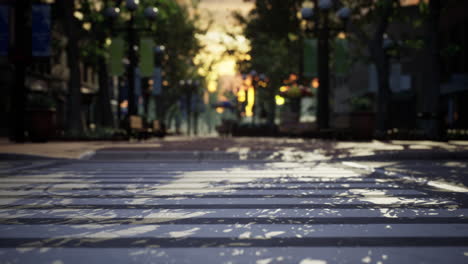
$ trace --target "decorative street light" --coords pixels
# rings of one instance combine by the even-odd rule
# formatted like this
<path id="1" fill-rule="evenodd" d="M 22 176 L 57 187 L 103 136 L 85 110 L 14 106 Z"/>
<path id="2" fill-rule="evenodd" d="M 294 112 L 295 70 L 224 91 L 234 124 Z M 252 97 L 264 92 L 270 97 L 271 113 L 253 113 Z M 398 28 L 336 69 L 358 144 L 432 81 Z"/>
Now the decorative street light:
<path id="1" fill-rule="evenodd" d="M 198 92 L 198 88 L 200 84 L 200 80 L 195 80 L 190 79 L 186 80 L 181 80 L 179 81 L 179 85 L 186 93 L 186 100 L 187 128 L 187 134 L 189 135 L 191 134 L 192 126 L 192 98 L 193 94 Z M 196 134 L 198 133 L 197 128 L 196 120 L 195 120 L 194 133 Z M 197 111 L 199 110 L 195 110 L 195 119 L 198 118 L 198 115 Z"/>
<path id="2" fill-rule="evenodd" d="M 137 108 L 135 96 L 135 71 L 137 63 L 137 57 L 136 52 L 138 48 L 137 45 L 137 33 L 138 29 L 135 26 L 135 12 L 138 8 L 139 4 L 139 0 L 126 0 L 125 3 L 126 8 L 130 13 L 130 18 L 127 25 L 128 57 L 129 61 L 129 65 L 127 69 L 128 95 L 128 114 L 129 116 L 137 114 Z M 144 9 L 143 15 L 149 20 L 153 20 L 157 17 L 158 9 L 154 7 L 148 7 Z M 107 7 L 103 13 L 108 17 L 114 19 L 118 17 L 121 9 L 114 7 Z"/>
<path id="3" fill-rule="evenodd" d="M 318 8 L 317 9 L 322 12 L 316 12 L 314 7 L 304 7 L 301 11 L 302 19 L 310 21 L 315 18 L 315 28 L 318 34 L 318 65 L 319 67 L 318 72 L 320 83 L 318 90 L 317 124 L 320 129 L 327 129 L 329 126 L 329 56 L 330 49 L 329 44 L 330 33 L 329 20 L 329 13 L 333 7 L 339 6 L 338 1 L 326 0 L 314 0 L 313 6 Z M 351 16 L 351 10 L 347 7 L 342 7 L 336 12 L 337 17 L 344 22 Z"/>

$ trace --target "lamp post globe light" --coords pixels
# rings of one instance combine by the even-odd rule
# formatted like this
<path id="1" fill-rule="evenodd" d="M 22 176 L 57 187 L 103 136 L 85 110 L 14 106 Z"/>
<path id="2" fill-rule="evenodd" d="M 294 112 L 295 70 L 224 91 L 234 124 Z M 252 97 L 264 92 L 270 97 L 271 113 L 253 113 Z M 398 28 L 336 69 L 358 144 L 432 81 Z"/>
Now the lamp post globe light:
<path id="1" fill-rule="evenodd" d="M 116 7 L 107 7 L 104 11 L 104 15 L 109 18 L 114 19 L 118 17 L 120 12 L 120 9 Z"/>
<path id="2" fill-rule="evenodd" d="M 331 0 L 314 0 L 313 7 L 306 6 L 301 9 L 301 15 L 303 20 L 310 21 L 315 20 L 315 29 L 318 34 L 318 76 L 320 83 L 318 90 L 317 123 L 319 129 L 325 129 L 329 128 L 329 91 L 330 87 L 329 78 L 329 57 L 330 53 L 329 40 L 330 36 L 329 17 L 329 11 L 339 4 Z M 336 16 L 345 23 L 351 15 L 351 9 L 347 7 L 342 7 L 336 12 Z"/>
<path id="3" fill-rule="evenodd" d="M 352 10 L 348 7 L 343 7 L 336 12 L 336 16 L 340 18 L 343 21 L 345 21 L 349 19 L 351 15 Z"/>
<path id="4" fill-rule="evenodd" d="M 126 8 L 130 11 L 132 12 L 136 10 L 137 9 L 139 4 L 139 0 L 127 0 L 125 4 L 126 4 Z"/>
<path id="5" fill-rule="evenodd" d="M 156 7 L 146 7 L 144 11 L 144 15 L 147 19 L 152 20 L 154 20 L 156 18 L 159 11 Z"/>
<path id="6" fill-rule="evenodd" d="M 332 0 L 320 0 L 318 3 L 318 5 L 319 9 L 324 10 L 328 10 L 332 8 L 333 4 Z"/>

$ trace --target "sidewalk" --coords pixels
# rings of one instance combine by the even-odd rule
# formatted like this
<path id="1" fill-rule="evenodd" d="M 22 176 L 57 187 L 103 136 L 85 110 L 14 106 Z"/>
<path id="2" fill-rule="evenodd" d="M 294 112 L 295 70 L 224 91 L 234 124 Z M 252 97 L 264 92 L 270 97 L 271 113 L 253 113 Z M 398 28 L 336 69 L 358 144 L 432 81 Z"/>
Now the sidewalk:
<path id="1" fill-rule="evenodd" d="M 446 159 L 468 159 L 468 141 L 433 142 L 429 141 L 391 141 L 347 142 L 310 139 L 264 138 L 231 138 L 209 137 L 169 137 L 162 139 L 152 139 L 144 141 L 114 141 L 53 142 L 45 143 L 28 143 L 20 144 L 12 143 L 5 139 L 0 139 L 0 159 L 18 160 L 20 156 L 15 156 L 10 154 L 32 155 L 26 158 L 55 158 L 78 159 L 97 150 L 133 151 L 143 149 L 149 151 L 216 151 L 239 152 L 276 152 L 281 151 L 314 153 L 328 159 L 384 160 L 413 159 L 433 160 Z"/>

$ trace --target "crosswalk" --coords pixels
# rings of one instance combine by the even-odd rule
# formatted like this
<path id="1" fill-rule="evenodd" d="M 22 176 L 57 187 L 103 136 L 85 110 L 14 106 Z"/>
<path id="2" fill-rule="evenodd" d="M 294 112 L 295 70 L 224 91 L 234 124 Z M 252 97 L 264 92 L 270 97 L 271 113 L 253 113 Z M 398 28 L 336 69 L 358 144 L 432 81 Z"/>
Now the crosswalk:
<path id="1" fill-rule="evenodd" d="M 468 209 L 463 199 L 443 191 L 329 162 L 302 162 L 219 160 L 215 162 L 188 159 L 167 161 L 143 160 L 101 160 L 61 161 L 49 166 L 3 174 L 0 180 L 0 263 L 257 263 L 261 264 L 276 263 L 322 264 L 335 263 L 468 263 Z"/>

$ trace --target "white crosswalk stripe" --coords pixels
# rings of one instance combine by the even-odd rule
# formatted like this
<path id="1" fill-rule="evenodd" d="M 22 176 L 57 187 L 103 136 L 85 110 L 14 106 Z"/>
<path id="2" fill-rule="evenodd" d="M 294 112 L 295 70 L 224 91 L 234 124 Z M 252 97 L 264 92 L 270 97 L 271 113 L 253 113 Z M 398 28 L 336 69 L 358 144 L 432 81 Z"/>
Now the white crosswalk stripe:
<path id="1" fill-rule="evenodd" d="M 165 162 L 147 161 L 119 161 L 100 160 L 63 162 L 37 169 L 31 168 L 2 176 L 0 182 L 0 263 L 253 263 L 437 263 L 468 263 L 468 210 L 464 201 L 450 194 L 393 178 L 388 178 L 331 163 L 267 162 L 219 161 L 215 162 L 186 160 Z"/>

